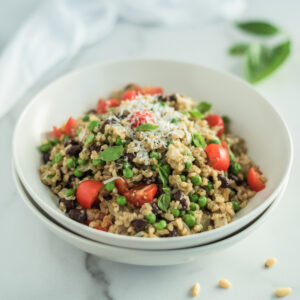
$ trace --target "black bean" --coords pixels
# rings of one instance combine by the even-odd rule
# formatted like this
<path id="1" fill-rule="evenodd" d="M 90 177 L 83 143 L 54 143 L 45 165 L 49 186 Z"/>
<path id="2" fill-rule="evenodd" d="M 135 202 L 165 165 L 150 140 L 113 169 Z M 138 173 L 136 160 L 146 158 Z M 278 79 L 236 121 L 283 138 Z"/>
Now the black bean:
<path id="1" fill-rule="evenodd" d="M 42 158 L 45 165 L 50 159 L 50 152 L 47 152 L 43 153 L 43 154 Z"/>
<path id="2" fill-rule="evenodd" d="M 107 201 L 109 201 L 113 199 L 113 196 L 110 194 L 105 194 L 107 195 L 103 195 L 103 198 Z"/>
<path id="3" fill-rule="evenodd" d="M 78 145 L 73 145 L 67 149 L 66 152 L 67 155 L 74 156 L 78 155 L 82 150 L 82 146 Z"/>
<path id="4" fill-rule="evenodd" d="M 176 237 L 178 233 L 178 231 L 176 227 L 174 227 L 173 231 L 170 231 L 168 235 L 168 237 Z"/>
<path id="5" fill-rule="evenodd" d="M 87 114 L 94 113 L 95 115 L 96 111 L 95 109 L 91 109 L 87 111 Z"/>
<path id="6" fill-rule="evenodd" d="M 59 203 L 63 203 L 66 209 L 66 212 L 69 212 L 70 210 L 75 208 L 76 207 L 75 202 L 74 200 L 68 200 L 61 198 L 59 199 Z"/>
<path id="7" fill-rule="evenodd" d="M 135 219 L 137 220 L 133 220 L 131 223 L 131 224 L 134 228 L 135 231 L 138 232 L 145 230 L 146 227 L 148 223 L 146 220 L 142 219 Z"/>
<path id="8" fill-rule="evenodd" d="M 132 162 L 135 157 L 136 156 L 132 153 L 126 153 L 125 155 L 124 153 L 124 158 L 128 158 L 127 159 L 128 162 Z"/>
<path id="9" fill-rule="evenodd" d="M 78 222 L 83 223 L 87 220 L 87 216 L 85 210 L 81 209 L 78 209 L 74 208 L 76 209 L 71 209 L 68 214 L 70 218 Z"/>
<path id="10" fill-rule="evenodd" d="M 100 200 L 97 198 L 92 205 L 92 208 L 96 208 L 99 209 Z"/>
<path id="11" fill-rule="evenodd" d="M 186 199 L 182 199 L 181 201 L 180 199 L 180 203 L 181 205 L 183 210 L 185 210 L 189 207 L 188 206 Z"/>
<path id="12" fill-rule="evenodd" d="M 67 147 L 69 145 L 78 145 L 78 142 L 73 139 L 69 138 L 71 139 L 66 139 L 64 142 L 64 147 Z"/>
<path id="13" fill-rule="evenodd" d="M 228 176 L 229 178 L 235 181 L 235 183 L 239 186 L 243 184 L 243 180 L 241 179 L 237 176 L 231 173 L 229 173 Z"/>
<path id="14" fill-rule="evenodd" d="M 91 150 L 89 151 L 94 151 L 99 152 L 101 149 L 101 145 L 92 144 L 89 149 Z"/>
<path id="15" fill-rule="evenodd" d="M 159 213 L 159 208 L 156 202 L 152 202 L 151 204 L 152 208 L 152 212 L 156 215 L 160 214 Z"/>
<path id="16" fill-rule="evenodd" d="M 148 178 L 144 177 L 141 182 L 147 184 L 147 185 L 152 184 L 156 182 L 156 178 L 154 177 Z"/>
<path id="17" fill-rule="evenodd" d="M 228 178 L 220 174 L 219 173 L 218 178 L 221 182 L 221 187 L 224 188 L 228 188 L 230 186 L 230 182 Z"/>
<path id="18" fill-rule="evenodd" d="M 176 201 L 180 201 L 184 199 L 185 197 L 184 193 L 181 191 L 180 190 L 176 191 L 176 192 L 172 194 L 172 199 Z"/>
<path id="19" fill-rule="evenodd" d="M 211 180 L 212 184 L 214 181 L 213 176 L 209 176 L 208 178 L 210 182 Z"/>
<path id="20" fill-rule="evenodd" d="M 161 102 L 166 102 L 166 97 L 161 96 L 163 95 L 158 95 L 157 98 L 158 101 Z"/>
<path id="21" fill-rule="evenodd" d="M 162 184 L 158 184 L 157 187 L 157 191 L 155 196 L 158 198 L 158 197 L 164 193 L 163 189 L 163 185 Z"/>
<path id="22" fill-rule="evenodd" d="M 86 170 L 88 171 L 84 172 L 84 176 L 93 176 L 94 174 L 92 170 Z"/>

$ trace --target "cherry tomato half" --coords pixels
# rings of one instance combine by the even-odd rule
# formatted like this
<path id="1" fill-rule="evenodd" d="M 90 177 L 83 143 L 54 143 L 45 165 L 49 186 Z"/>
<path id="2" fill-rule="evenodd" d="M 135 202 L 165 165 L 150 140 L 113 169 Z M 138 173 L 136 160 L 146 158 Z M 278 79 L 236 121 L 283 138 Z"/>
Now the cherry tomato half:
<path id="1" fill-rule="evenodd" d="M 124 195 L 129 203 L 130 203 L 138 207 L 142 206 L 145 203 L 151 203 L 157 191 L 157 185 L 155 184 L 151 184 L 149 185 L 140 185 L 132 188 L 125 192 Z"/>
<path id="2" fill-rule="evenodd" d="M 146 95 L 146 94 L 150 95 L 154 95 L 161 94 L 163 93 L 163 89 L 159 87 L 156 87 L 149 86 L 141 88 L 141 91 L 140 91 L 142 95 Z"/>
<path id="3" fill-rule="evenodd" d="M 117 99 L 112 98 L 107 100 L 101 99 L 98 100 L 98 103 L 96 111 L 99 115 L 101 113 L 105 113 L 107 112 L 109 107 L 117 107 L 121 104 L 120 103 Z"/>
<path id="4" fill-rule="evenodd" d="M 71 117 L 70 117 L 67 122 L 65 126 L 65 133 L 71 137 L 75 136 L 74 135 L 74 131 L 75 131 L 77 127 L 77 123 L 76 120 Z"/>
<path id="5" fill-rule="evenodd" d="M 62 132 L 55 126 L 53 126 L 53 132 L 56 138 L 60 138 L 62 136 Z"/>
<path id="6" fill-rule="evenodd" d="M 210 127 L 218 127 L 219 129 L 217 133 L 217 137 L 218 135 L 219 137 L 223 134 L 224 130 L 224 123 L 222 118 L 218 115 L 211 115 L 205 118 L 207 121 Z"/>
<path id="7" fill-rule="evenodd" d="M 103 185 L 103 183 L 95 180 L 87 180 L 80 183 L 76 191 L 76 197 L 79 204 L 84 208 L 91 208 L 91 207 L 97 198 L 98 196 L 99 191 Z"/>
<path id="8" fill-rule="evenodd" d="M 265 185 L 263 181 L 261 180 L 260 175 L 262 175 L 262 172 L 256 168 L 255 167 L 251 167 L 248 172 L 247 178 L 247 182 L 251 189 L 254 191 L 258 192 L 264 189 L 265 187 Z"/>
<path id="9" fill-rule="evenodd" d="M 137 92 L 133 90 L 128 90 L 130 91 L 126 91 L 123 95 L 121 100 L 134 100 L 137 96 Z"/>
<path id="10" fill-rule="evenodd" d="M 154 115 L 152 111 L 146 110 L 142 111 L 140 111 L 132 114 L 130 117 L 129 122 L 130 122 L 132 127 L 136 127 L 141 125 L 144 124 L 151 123 L 155 123 Z"/>
<path id="11" fill-rule="evenodd" d="M 230 160 L 228 152 L 223 146 L 216 144 L 208 144 L 210 145 L 206 146 L 205 151 L 207 153 L 209 160 L 211 166 L 215 169 L 221 171 L 221 170 L 225 171 L 229 168 Z"/>

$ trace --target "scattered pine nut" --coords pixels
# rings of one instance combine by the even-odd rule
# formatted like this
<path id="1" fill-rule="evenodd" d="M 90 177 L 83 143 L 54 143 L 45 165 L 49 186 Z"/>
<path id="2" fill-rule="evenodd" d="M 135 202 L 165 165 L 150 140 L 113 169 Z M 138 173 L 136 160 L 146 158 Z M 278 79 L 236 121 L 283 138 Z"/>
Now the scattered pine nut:
<path id="1" fill-rule="evenodd" d="M 232 284 L 227 280 L 225 279 L 223 279 L 219 281 L 218 285 L 222 288 L 226 289 L 230 288 Z"/>
<path id="2" fill-rule="evenodd" d="M 268 268 L 272 267 L 276 262 L 276 258 L 271 257 L 273 258 L 268 258 L 265 263 L 265 267 Z"/>
<path id="3" fill-rule="evenodd" d="M 199 283 L 195 283 L 192 289 L 192 296 L 195 297 L 199 294 L 200 290 L 200 284 Z"/>
<path id="4" fill-rule="evenodd" d="M 291 293 L 292 289 L 288 287 L 282 287 L 284 288 L 280 288 L 276 289 L 275 295 L 278 297 L 284 297 Z"/>

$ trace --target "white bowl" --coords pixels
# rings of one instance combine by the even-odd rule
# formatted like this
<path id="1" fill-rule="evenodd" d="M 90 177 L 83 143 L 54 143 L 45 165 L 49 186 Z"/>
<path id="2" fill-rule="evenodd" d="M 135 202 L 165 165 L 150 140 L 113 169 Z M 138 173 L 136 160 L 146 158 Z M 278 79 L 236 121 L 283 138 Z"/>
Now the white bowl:
<path id="1" fill-rule="evenodd" d="M 271 212 L 276 207 L 285 191 L 286 185 L 285 183 L 279 194 L 270 206 L 249 225 L 228 237 L 219 241 L 204 245 L 182 249 L 168 250 L 146 250 L 132 249 L 108 245 L 82 237 L 70 231 L 57 223 L 40 208 L 29 195 L 22 184 L 15 171 L 13 171 L 14 178 L 17 189 L 22 199 L 29 208 L 49 230 L 62 239 L 76 247 L 84 251 L 106 259 L 118 262 L 130 264 L 155 266 L 170 265 L 185 263 L 201 258 L 206 255 L 221 251 L 232 246 L 247 237 L 257 229 L 266 219 Z"/>
<path id="2" fill-rule="evenodd" d="M 94 65 L 72 73 L 59 79 L 40 92 L 27 107 L 21 116 L 16 126 L 13 141 L 13 155 L 18 175 L 31 196 L 44 211 L 62 225 L 81 235 L 100 242 L 124 247 L 142 249 L 170 249 L 181 248 L 208 243 L 229 235 L 252 221 L 268 207 L 278 194 L 289 174 L 293 156 L 291 138 L 287 128 L 281 117 L 267 100 L 246 83 L 230 75 L 201 66 L 180 62 L 157 60 L 132 60 Z M 57 204 L 58 200 L 45 185 L 40 182 L 38 170 L 41 163 L 41 156 L 37 148 L 46 132 L 55 124 L 61 124 L 70 116 L 76 117 L 91 108 L 95 107 L 97 100 L 100 96 L 106 96 L 113 90 L 123 86 L 130 82 L 136 82 L 142 85 L 154 85 L 163 86 L 167 92 L 180 92 L 200 100 L 205 100 L 213 103 L 213 108 L 216 113 L 227 115 L 232 119 L 232 132 L 246 139 L 250 156 L 261 168 L 268 179 L 267 187 L 250 201 L 247 207 L 240 211 L 233 222 L 223 227 L 207 232 L 183 237 L 156 239 L 148 239 L 118 235 L 95 230 L 71 220 L 60 211 Z"/>

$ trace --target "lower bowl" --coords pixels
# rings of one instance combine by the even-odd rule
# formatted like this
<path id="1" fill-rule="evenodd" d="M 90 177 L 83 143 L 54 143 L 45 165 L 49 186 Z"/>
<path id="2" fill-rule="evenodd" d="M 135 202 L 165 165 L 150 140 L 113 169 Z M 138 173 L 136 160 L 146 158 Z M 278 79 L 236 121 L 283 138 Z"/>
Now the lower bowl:
<path id="1" fill-rule="evenodd" d="M 70 244 L 84 251 L 108 260 L 129 264 L 140 265 L 158 266 L 167 265 L 172 265 L 190 262 L 211 253 L 220 251 L 232 246 L 245 238 L 255 231 L 266 219 L 267 217 L 276 206 L 282 197 L 286 187 L 286 183 L 283 187 L 279 194 L 270 206 L 257 218 L 252 222 L 237 232 L 228 237 L 213 243 L 188 248 L 173 250 L 146 250 L 132 249 L 108 245 L 85 238 L 78 235 L 58 224 L 41 209 L 34 201 L 25 189 L 14 169 L 14 179 L 18 192 L 25 203 L 29 208 L 40 220 L 48 229 L 56 235 Z"/>

